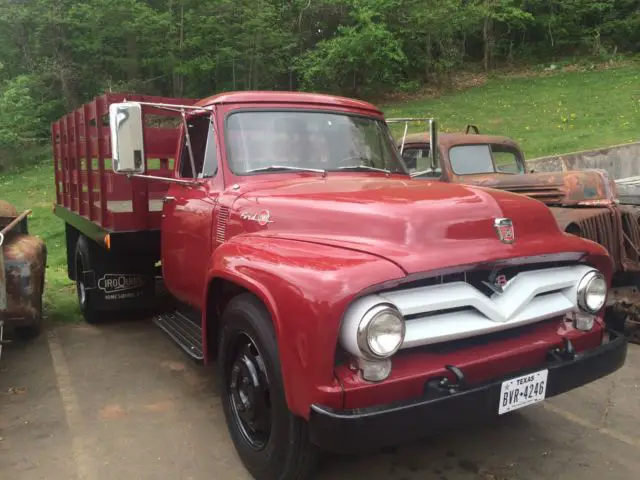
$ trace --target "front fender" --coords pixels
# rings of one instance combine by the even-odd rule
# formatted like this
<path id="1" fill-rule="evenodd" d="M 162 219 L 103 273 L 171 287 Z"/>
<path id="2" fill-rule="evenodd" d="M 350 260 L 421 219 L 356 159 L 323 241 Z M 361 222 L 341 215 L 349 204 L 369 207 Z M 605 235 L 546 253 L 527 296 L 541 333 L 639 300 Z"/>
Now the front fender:
<path id="1" fill-rule="evenodd" d="M 270 312 L 275 329 L 287 402 L 292 413 L 308 419 L 310 403 L 317 402 L 337 408 L 342 408 L 342 388 L 334 376 L 334 361 L 341 319 L 348 304 L 363 290 L 374 285 L 403 278 L 405 274 L 391 262 L 367 253 L 302 241 L 252 236 L 239 236 L 218 247 L 212 256 L 208 273 L 209 283 L 216 278 L 229 280 L 252 292 L 260 298 Z"/>

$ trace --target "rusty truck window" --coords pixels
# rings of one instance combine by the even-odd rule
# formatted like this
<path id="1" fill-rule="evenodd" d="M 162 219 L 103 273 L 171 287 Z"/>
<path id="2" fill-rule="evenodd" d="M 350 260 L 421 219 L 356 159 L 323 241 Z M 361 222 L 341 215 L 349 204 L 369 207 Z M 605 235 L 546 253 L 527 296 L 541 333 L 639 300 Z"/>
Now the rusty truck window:
<path id="1" fill-rule="evenodd" d="M 517 174 L 523 172 L 522 166 L 519 160 L 517 153 L 507 146 L 499 145 L 484 144 L 468 145 L 457 145 L 450 148 L 449 153 L 449 159 L 453 172 L 458 175 L 464 175 L 490 173 L 502 173 Z"/>
<path id="2" fill-rule="evenodd" d="M 425 172 L 418 176 L 421 178 L 429 177 L 428 178 L 438 179 L 441 177 L 442 173 L 441 169 L 439 165 L 433 170 L 431 168 L 431 160 L 429 156 L 430 150 L 430 145 L 426 145 L 415 148 L 409 147 L 405 148 L 402 154 L 403 160 L 410 173 L 419 172 Z"/>
<path id="3" fill-rule="evenodd" d="M 493 157 L 495 162 L 496 170 L 503 173 L 510 173 L 514 174 L 521 173 L 520 164 L 519 166 L 518 160 L 514 152 L 510 150 L 501 150 L 494 148 L 492 148 Z"/>

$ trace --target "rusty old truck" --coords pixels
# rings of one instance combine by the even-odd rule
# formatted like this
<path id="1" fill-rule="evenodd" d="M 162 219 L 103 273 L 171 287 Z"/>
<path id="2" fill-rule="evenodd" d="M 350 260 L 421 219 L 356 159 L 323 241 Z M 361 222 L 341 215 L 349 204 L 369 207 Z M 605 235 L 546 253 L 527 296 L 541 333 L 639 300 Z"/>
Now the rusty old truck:
<path id="1" fill-rule="evenodd" d="M 0 257 L 0 355 L 5 332 L 11 330 L 18 338 L 27 339 L 37 336 L 42 329 L 43 296 L 47 251 L 44 241 L 28 232 L 28 217 L 30 209 L 19 213 L 15 206 L 0 199 L 0 246 L 2 250 Z"/>
<path id="2" fill-rule="evenodd" d="M 635 306 L 640 300 L 638 289 L 640 285 L 640 207 L 622 204 L 618 199 L 616 183 L 604 169 L 590 169 L 567 171 L 537 172 L 527 164 L 523 151 L 515 140 L 505 136 L 481 134 L 476 125 L 467 125 L 466 131 L 442 133 L 437 131 L 435 120 L 430 118 L 390 118 L 387 123 L 402 125 L 401 135 L 397 135 L 397 145 L 413 178 L 467 184 L 500 189 L 532 197 L 548 205 L 562 230 L 600 244 L 607 249 L 614 263 L 614 277 L 608 300 L 608 320 L 620 329 L 626 328 L 637 341 L 640 330 Z M 425 125 L 421 132 L 407 134 L 410 124 Z M 437 146 L 431 151 L 431 143 Z"/>

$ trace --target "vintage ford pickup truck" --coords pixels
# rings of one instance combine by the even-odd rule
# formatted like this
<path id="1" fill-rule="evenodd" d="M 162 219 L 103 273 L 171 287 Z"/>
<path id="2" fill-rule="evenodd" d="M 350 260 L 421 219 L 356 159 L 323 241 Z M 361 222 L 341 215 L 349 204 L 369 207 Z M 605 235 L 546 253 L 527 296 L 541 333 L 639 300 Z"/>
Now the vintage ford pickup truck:
<path id="1" fill-rule="evenodd" d="M 66 115 L 52 126 L 58 216 L 65 222 L 69 277 L 76 281 L 79 305 L 88 322 L 98 322 L 129 308 L 154 304 L 154 279 L 160 274 L 176 308 L 155 316 L 155 322 L 189 355 L 207 365 L 215 361 L 227 428 L 243 463 L 256 479 L 302 479 L 311 474 L 319 450 L 350 452 L 396 444 L 481 417 L 505 414 L 588 383 L 619 369 L 626 359 L 627 339 L 606 327 L 602 313 L 614 265 L 603 246 L 562 232 L 548 207 L 533 199 L 500 190 L 411 179 L 380 110 L 367 102 L 325 95 L 285 92 L 234 92 L 198 100 L 107 94 Z"/>
<path id="2" fill-rule="evenodd" d="M 632 338 L 640 342 L 640 318 L 635 312 L 640 301 L 640 210 L 637 205 L 626 205 L 618 199 L 616 182 L 603 169 L 591 169 L 568 171 L 533 171 L 518 143 L 510 137 L 481 134 L 476 126 L 468 125 L 465 132 L 437 133 L 437 156 L 430 150 L 430 136 L 426 127 L 433 119 L 415 118 L 411 119 L 387 119 L 389 125 L 400 124 L 404 127 L 411 125 L 424 125 L 423 132 L 397 135 L 397 145 L 402 151 L 403 158 L 414 178 L 489 187 L 522 194 L 548 204 L 561 230 L 604 245 L 612 258 L 614 269 L 612 284 L 608 297 L 608 320 L 620 330 L 624 329 L 625 319 Z"/>

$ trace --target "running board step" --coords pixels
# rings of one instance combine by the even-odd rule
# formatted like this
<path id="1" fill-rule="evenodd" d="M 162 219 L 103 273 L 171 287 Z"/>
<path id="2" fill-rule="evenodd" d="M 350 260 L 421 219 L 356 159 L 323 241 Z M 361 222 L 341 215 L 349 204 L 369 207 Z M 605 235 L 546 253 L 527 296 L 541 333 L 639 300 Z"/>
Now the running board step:
<path id="1" fill-rule="evenodd" d="M 175 341 L 189 356 L 198 361 L 202 361 L 204 357 L 202 339 L 202 330 L 200 326 L 195 323 L 186 316 L 176 310 L 176 311 L 159 314 L 153 318 L 154 323 L 157 325 Z"/>

